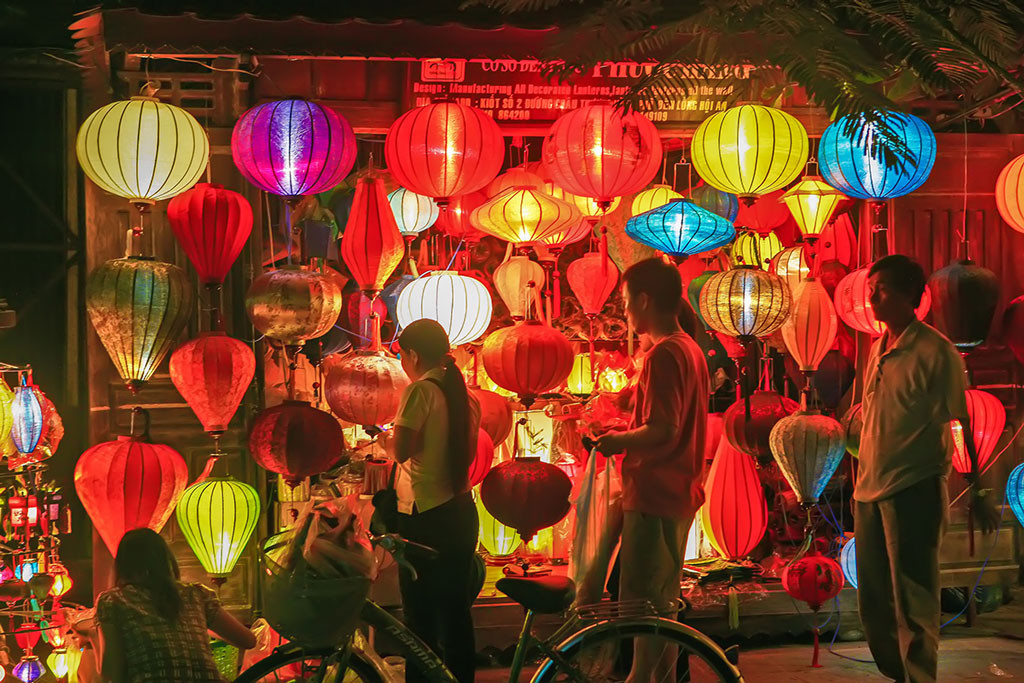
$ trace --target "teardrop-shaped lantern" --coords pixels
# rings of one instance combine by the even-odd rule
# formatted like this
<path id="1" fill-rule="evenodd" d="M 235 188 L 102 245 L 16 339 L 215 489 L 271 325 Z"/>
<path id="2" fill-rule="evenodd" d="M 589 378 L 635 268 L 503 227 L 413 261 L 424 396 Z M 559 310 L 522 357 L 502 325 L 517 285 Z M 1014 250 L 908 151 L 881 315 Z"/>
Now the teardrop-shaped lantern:
<path id="1" fill-rule="evenodd" d="M 453 271 L 433 271 L 413 281 L 400 292 L 396 309 L 399 325 L 405 327 L 417 320 L 424 318 L 434 320 L 442 326 L 447 334 L 452 347 L 474 341 L 484 333 L 490 324 L 492 313 L 491 295 L 486 286 L 476 278 Z"/>
<path id="2" fill-rule="evenodd" d="M 383 425 L 393 421 L 397 413 L 402 393 L 409 382 L 399 360 L 382 352 L 372 351 L 362 351 L 347 356 L 330 368 L 324 380 L 325 397 L 333 412 L 343 420 L 359 425 Z"/>
<path id="3" fill-rule="evenodd" d="M 1005 428 L 1006 418 L 1006 410 L 1004 404 L 995 396 L 987 392 L 969 388 L 966 392 L 966 400 L 978 463 L 979 472 L 984 472 L 995 454 L 995 450 Z M 952 462 L 954 469 L 961 474 L 971 473 L 971 461 L 964 443 L 962 424 L 955 419 L 951 424 L 954 447 Z"/>
<path id="4" fill-rule="evenodd" d="M 341 289 L 333 278 L 302 266 L 291 265 L 264 273 L 255 279 L 248 289 L 245 303 L 250 320 L 260 333 L 289 345 L 300 345 L 306 340 L 322 336 L 336 323 L 342 307 Z"/>
<path id="5" fill-rule="evenodd" d="M 199 419 L 205 432 L 218 436 L 225 431 L 254 377 L 256 363 L 254 353 L 248 345 L 221 332 L 203 332 L 199 337 L 184 344 L 171 355 L 170 364 L 171 381 Z"/>
<path id="6" fill-rule="evenodd" d="M 794 296 L 798 285 L 810 276 L 810 267 L 807 260 L 805 245 L 799 244 L 794 246 L 784 249 L 776 255 L 771 264 L 769 270 L 785 280 Z"/>
<path id="7" fill-rule="evenodd" d="M 815 504 L 835 472 L 845 452 L 845 432 L 840 423 L 833 419 L 815 412 L 799 412 L 779 420 L 771 432 L 769 442 L 775 461 L 801 504 Z"/>
<path id="8" fill-rule="evenodd" d="M 561 521 L 568 513 L 571 507 L 569 496 L 573 486 L 567 474 L 555 465 L 531 457 L 510 459 L 491 468 L 481 485 L 480 496 L 486 509 L 500 522 L 518 531 L 524 540 L 529 541 L 537 532 Z"/>
<path id="9" fill-rule="evenodd" d="M 995 187 L 995 196 L 997 208 L 1001 217 L 1010 227 L 1019 232 L 1024 232 L 1024 155 L 1020 155 L 1011 160 L 1002 170 L 997 179 Z"/>
<path id="10" fill-rule="evenodd" d="M 834 343 L 838 329 L 838 318 L 831 300 L 822 284 L 814 278 L 809 278 L 797 287 L 789 316 L 783 324 L 781 330 L 787 349 L 797 362 L 802 372 L 814 372 Z"/>
<path id="11" fill-rule="evenodd" d="M 773 457 L 769 441 L 772 429 L 781 419 L 795 413 L 800 406 L 793 400 L 772 391 L 757 390 L 753 392 L 749 399 L 749 414 L 746 400 L 737 401 L 726 410 L 723 417 L 723 431 L 726 438 L 734 447 L 755 458 L 762 464 L 770 463 Z"/>
<path id="12" fill-rule="evenodd" d="M 317 409 L 302 401 L 286 401 L 281 404 L 262 411 L 254 419 L 250 429 L 248 443 L 250 453 L 255 461 L 263 468 L 279 474 L 292 486 L 306 477 L 326 471 L 342 456 L 344 449 L 344 440 L 341 427 L 335 418 L 328 413 Z"/>
<path id="13" fill-rule="evenodd" d="M 666 185 L 661 184 L 657 184 L 648 189 L 641 191 L 635 196 L 631 205 L 631 215 L 634 217 L 646 212 L 662 206 L 673 200 L 683 199 L 682 195 Z"/>
<path id="14" fill-rule="evenodd" d="M 472 214 L 471 221 L 479 229 L 495 237 L 518 245 L 538 243 L 546 237 L 576 225 L 582 217 L 578 209 L 572 205 L 538 190 L 526 187 L 509 188 L 509 189 L 481 204 Z"/>
<path id="15" fill-rule="evenodd" d="M 722 191 L 705 183 L 690 191 L 688 199 L 700 207 L 724 218 L 731 223 L 736 220 L 739 210 L 739 201 L 736 195 Z"/>
<path id="16" fill-rule="evenodd" d="M 613 261 L 601 252 L 591 252 L 569 263 L 566 274 L 569 285 L 581 305 L 585 314 L 589 316 L 596 316 L 600 314 L 611 293 L 615 290 L 618 280 L 619 272 Z"/>
<path id="17" fill-rule="evenodd" d="M 661 206 L 629 219 L 626 225 L 626 234 L 637 241 L 674 256 L 685 256 L 705 252 L 725 245 L 735 239 L 736 232 L 731 223 L 718 215 L 705 210 L 685 199 L 674 199 Z"/>
<path id="18" fill-rule="evenodd" d="M 404 253 L 404 243 L 386 195 L 383 180 L 379 177 L 362 177 L 357 181 L 353 205 L 341 240 L 340 253 L 345 263 L 360 289 L 368 295 L 378 294 L 392 273 L 401 261 Z"/>
<path id="19" fill-rule="evenodd" d="M 825 182 L 820 176 L 806 176 L 794 185 L 782 196 L 782 200 L 788 208 L 803 236 L 808 237 L 820 235 L 845 196 L 841 192 Z"/>
<path id="20" fill-rule="evenodd" d="M 535 293 L 543 290 L 545 282 L 545 274 L 542 266 L 525 255 L 514 255 L 495 269 L 492 279 L 495 288 L 508 308 L 513 320 L 523 320 L 529 308 L 535 301 Z"/>
<path id="21" fill-rule="evenodd" d="M 167 205 L 167 217 L 176 238 L 198 274 L 202 284 L 222 284 L 252 232 L 253 221 L 252 207 L 241 194 L 214 184 L 200 183 L 193 188 L 173 198 Z"/>
<path id="22" fill-rule="evenodd" d="M 928 281 L 928 288 L 932 296 L 932 314 L 935 327 L 960 349 L 969 349 L 980 345 L 987 339 L 1000 298 L 1000 283 L 994 272 L 967 260 L 958 260 L 932 274 Z"/>
<path id="23" fill-rule="evenodd" d="M 212 477 L 192 485 L 185 489 L 176 508 L 176 517 L 185 539 L 205 570 L 215 582 L 222 583 L 231 572 L 256 528 L 261 510 L 260 498 L 255 488 L 230 477 Z"/>
<path id="24" fill-rule="evenodd" d="M 412 237 L 430 228 L 435 222 L 439 215 L 439 207 L 431 198 L 417 194 L 401 186 L 387 196 L 390 205 L 399 231 L 405 237 Z"/>
<path id="25" fill-rule="evenodd" d="M 868 286 L 869 268 L 861 268 L 850 273 L 841 280 L 835 291 L 834 300 L 837 313 L 842 321 L 856 331 L 880 337 L 886 326 L 875 318 L 870 301 L 870 294 Z M 927 285 L 920 303 L 915 312 L 918 319 L 924 319 L 930 309 L 932 298 Z"/>
<path id="26" fill-rule="evenodd" d="M 701 290 L 699 305 L 701 316 L 709 327 L 726 335 L 746 340 L 768 336 L 781 327 L 790 312 L 792 297 L 787 284 L 776 275 L 751 267 L 739 267 L 715 275 L 708 279 Z"/>
<path id="27" fill-rule="evenodd" d="M 538 321 L 528 321 L 491 332 L 480 351 L 485 371 L 495 384 L 518 395 L 528 407 L 536 397 L 563 384 L 571 371 L 573 360 L 572 346 L 562 334 L 553 328 Z"/>
<path id="28" fill-rule="evenodd" d="M 704 529 L 712 545 L 721 556 L 729 560 L 740 560 L 746 557 L 760 542 L 767 530 L 768 519 L 765 495 L 753 458 L 733 447 L 727 439 L 721 439 L 705 483 L 705 501 L 701 509 L 701 518 Z"/>
<path id="29" fill-rule="evenodd" d="M 175 265 L 136 257 L 106 261 L 90 274 L 86 289 L 86 305 L 92 324 L 121 376 L 133 390 L 149 379 L 171 349 L 185 326 L 192 309 L 193 289 L 186 273 Z"/>
<path id="30" fill-rule="evenodd" d="M 737 265 L 755 266 L 763 270 L 769 270 L 772 261 L 784 248 L 780 238 L 774 232 L 760 233 L 753 231 L 743 231 L 736 238 L 731 251 L 733 262 Z"/>
<path id="31" fill-rule="evenodd" d="M 42 405 L 33 385 L 29 385 L 23 375 L 21 385 L 17 386 L 14 390 L 10 406 L 12 424 L 10 432 L 15 448 L 22 454 L 32 453 L 35 449 L 41 438 L 43 427 Z"/>

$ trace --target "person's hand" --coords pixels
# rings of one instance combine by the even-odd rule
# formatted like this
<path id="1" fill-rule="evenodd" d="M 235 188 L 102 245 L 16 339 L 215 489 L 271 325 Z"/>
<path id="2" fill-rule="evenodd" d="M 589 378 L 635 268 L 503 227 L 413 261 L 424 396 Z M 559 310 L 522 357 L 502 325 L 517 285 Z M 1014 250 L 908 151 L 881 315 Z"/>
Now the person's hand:
<path id="1" fill-rule="evenodd" d="M 595 447 L 599 453 L 605 456 L 612 456 L 621 453 L 624 449 L 622 442 L 621 433 L 610 432 L 598 437 L 595 443 Z"/>
<path id="2" fill-rule="evenodd" d="M 995 531 L 1001 520 L 1001 512 L 997 507 L 990 489 L 983 489 L 978 482 L 972 485 L 970 494 L 972 499 L 971 512 L 979 529 L 985 534 Z"/>

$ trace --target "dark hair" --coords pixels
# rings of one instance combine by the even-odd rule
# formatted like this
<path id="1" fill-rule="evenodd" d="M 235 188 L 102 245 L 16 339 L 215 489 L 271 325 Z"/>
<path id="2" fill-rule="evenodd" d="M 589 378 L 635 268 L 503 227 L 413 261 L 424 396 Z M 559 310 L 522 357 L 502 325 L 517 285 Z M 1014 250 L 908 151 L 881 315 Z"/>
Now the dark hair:
<path id="1" fill-rule="evenodd" d="M 136 528 L 125 533 L 118 546 L 114 566 L 117 586 L 133 586 L 145 589 L 151 596 L 159 614 L 170 621 L 176 621 L 180 613 L 182 602 L 177 583 L 180 578 L 179 566 L 165 540 L 158 533 L 148 528 Z"/>
<path id="2" fill-rule="evenodd" d="M 448 437 L 449 474 L 454 493 L 460 493 L 467 488 L 469 481 L 469 470 L 474 456 L 470 448 L 471 441 L 468 391 L 462 374 L 451 355 L 448 335 L 439 323 L 430 319 L 419 319 L 404 328 L 398 339 L 398 345 L 403 350 L 416 352 L 424 364 L 441 366 L 444 371 L 440 384 L 446 400 L 449 424 Z"/>
<path id="3" fill-rule="evenodd" d="M 653 305 L 659 312 L 669 314 L 678 314 L 682 299 L 682 287 L 681 276 L 676 268 L 659 258 L 650 258 L 638 262 L 629 267 L 623 275 L 623 281 L 627 286 L 631 296 L 646 294 L 651 298 Z"/>
<path id="4" fill-rule="evenodd" d="M 872 264 L 869 271 L 869 276 L 884 272 L 889 275 L 891 284 L 909 298 L 915 309 L 919 307 L 926 287 L 926 277 L 922 266 L 916 261 L 905 255 L 899 254 L 893 254 L 879 259 Z"/>
<path id="5" fill-rule="evenodd" d="M 679 324 L 682 330 L 692 337 L 696 339 L 701 323 L 697 314 L 690 303 L 686 299 L 682 299 L 677 318 Z"/>

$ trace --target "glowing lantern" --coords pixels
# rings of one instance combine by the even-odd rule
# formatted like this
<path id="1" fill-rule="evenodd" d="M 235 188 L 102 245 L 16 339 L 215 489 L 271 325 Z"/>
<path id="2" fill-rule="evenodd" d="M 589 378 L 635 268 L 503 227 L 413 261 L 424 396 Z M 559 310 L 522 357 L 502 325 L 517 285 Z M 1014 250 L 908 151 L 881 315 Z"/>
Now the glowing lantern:
<path id="1" fill-rule="evenodd" d="M 517 394 L 524 403 L 530 405 L 536 396 L 556 388 L 564 383 L 572 368 L 573 352 L 571 345 L 562 334 L 553 328 L 538 321 L 528 321 L 497 330 L 489 335 L 482 346 L 481 357 L 486 374 L 499 386 Z"/>
<path id="2" fill-rule="evenodd" d="M 810 274 L 810 267 L 806 258 L 806 250 L 803 244 L 798 245 L 784 249 L 775 256 L 771 263 L 769 270 L 785 280 L 794 296 L 798 285 L 808 278 Z"/>
<path id="3" fill-rule="evenodd" d="M 321 193 L 338 185 L 352 169 L 356 155 L 356 143 L 353 131 L 347 120 L 332 109 L 302 99 L 285 99 L 255 106 L 243 114 L 233 128 L 231 140 L 232 158 L 243 177 L 258 188 L 270 193 L 288 198 Z"/>
<path id="4" fill-rule="evenodd" d="M 404 328 L 416 320 L 425 318 L 437 321 L 445 330 L 453 347 L 475 340 L 485 332 L 491 321 L 492 309 L 491 296 L 485 285 L 475 278 L 452 271 L 434 271 L 415 280 L 402 289 L 396 307 L 399 325 Z"/>
<path id="5" fill-rule="evenodd" d="M 785 224 L 791 217 L 788 209 L 781 199 L 784 194 L 783 190 L 778 190 L 753 198 L 747 198 L 741 203 L 734 223 L 740 228 L 754 231 L 760 234 L 765 234 Z"/>
<path id="6" fill-rule="evenodd" d="M 58 562 L 51 562 L 48 567 L 47 572 L 53 577 L 54 581 L 49 592 L 51 597 L 59 598 L 66 594 L 73 587 L 73 581 L 68 571 L 63 565 Z"/>
<path id="7" fill-rule="evenodd" d="M 440 213 L 436 224 L 439 229 L 454 239 L 463 240 L 469 243 L 477 242 L 484 236 L 471 221 L 471 217 L 474 211 L 488 199 L 482 192 L 473 192 L 451 198 L 445 210 Z"/>
<path id="8" fill-rule="evenodd" d="M 187 322 L 192 309 L 193 290 L 189 279 L 183 270 L 174 265 L 141 258 L 130 257 L 106 261 L 90 274 L 86 290 L 86 305 L 92 324 L 120 375 L 133 390 L 149 379 L 171 349 Z"/>
<path id="9" fill-rule="evenodd" d="M 800 407 L 796 402 L 775 392 L 759 390 L 752 393 L 749 399 L 749 412 L 745 400 L 738 401 L 727 409 L 723 417 L 723 432 L 731 445 L 743 452 L 756 458 L 760 463 L 764 464 L 772 461 L 772 453 L 769 441 L 772 429 L 783 418 L 797 411 Z"/>
<path id="10" fill-rule="evenodd" d="M 701 316 L 709 327 L 723 334 L 745 340 L 768 336 L 781 327 L 790 311 L 792 296 L 786 283 L 776 275 L 750 267 L 741 267 L 713 275 L 708 279 L 701 290 L 699 305 Z"/>
<path id="11" fill-rule="evenodd" d="M 828 184 L 819 176 L 806 176 L 782 196 L 782 200 L 789 209 L 802 234 L 807 237 L 820 235 L 832 217 L 840 203 L 846 196 Z"/>
<path id="12" fill-rule="evenodd" d="M 1002 402 L 990 393 L 969 388 L 966 392 L 966 400 L 978 463 L 979 473 L 984 472 L 995 453 L 995 449 L 1005 427 L 1006 419 L 1006 410 Z M 961 474 L 967 474 L 972 471 L 970 458 L 965 447 L 962 424 L 957 420 L 952 420 L 951 425 L 954 447 L 952 462 L 954 469 Z"/>
<path id="13" fill-rule="evenodd" d="M 593 235 L 593 227 L 586 217 L 574 224 L 564 226 L 556 232 L 550 233 L 539 240 L 539 243 L 551 249 L 553 253 L 558 253 L 568 245 L 573 244 Z"/>
<path id="14" fill-rule="evenodd" d="M 783 246 L 779 237 L 773 232 L 762 234 L 751 231 L 743 231 L 736 239 L 732 249 L 733 262 L 737 265 L 755 266 L 763 270 L 769 270 L 772 260 L 783 251 Z"/>
<path id="15" fill-rule="evenodd" d="M 28 622 L 24 622 L 20 627 L 15 630 L 15 639 L 19 647 L 27 653 L 31 653 L 40 640 L 41 633 L 40 629 Z"/>
<path id="16" fill-rule="evenodd" d="M 211 477 L 186 488 L 179 501 L 176 511 L 177 520 L 186 540 L 207 573 L 217 582 L 222 583 L 231 572 L 256 528 L 261 508 L 259 495 L 256 489 L 231 477 Z"/>
<path id="17" fill-rule="evenodd" d="M 1024 463 L 1013 468 L 1008 478 L 1006 492 L 1006 498 L 1019 523 L 1024 524 Z"/>
<path id="18" fill-rule="evenodd" d="M 638 192 L 648 184 L 657 172 L 662 160 L 662 145 L 656 128 L 643 114 L 632 112 L 624 115 L 612 104 L 594 104 L 585 106 L 562 115 L 553 123 L 544 140 L 542 152 L 543 163 L 557 185 L 574 194 L 596 199 L 600 207 L 607 209 L 614 198 Z"/>
<path id="19" fill-rule="evenodd" d="M 583 396 L 589 395 L 593 392 L 595 384 L 591 357 L 589 353 L 580 353 L 575 356 L 572 367 L 567 381 L 567 385 L 570 393 Z"/>
<path id="20" fill-rule="evenodd" d="M 300 345 L 306 340 L 320 337 L 327 333 L 336 322 L 342 307 L 341 289 L 333 278 L 301 266 L 290 265 L 264 273 L 255 279 L 247 291 L 245 303 L 250 320 L 260 333 L 289 345 Z"/>
<path id="21" fill-rule="evenodd" d="M 452 197 L 482 189 L 499 173 L 504 157 L 504 140 L 495 120 L 479 109 L 454 102 L 441 102 L 412 109 L 401 116 L 391 125 L 385 140 L 385 157 L 388 170 L 401 185 L 419 194 L 437 199 L 440 206 L 445 207 Z"/>
<path id="22" fill-rule="evenodd" d="M 681 194 L 675 191 L 670 186 L 658 184 L 646 190 L 642 191 L 635 196 L 631 205 L 631 215 L 635 217 L 641 214 L 664 205 L 673 200 L 678 200 L 684 198 Z"/>
<path id="23" fill-rule="evenodd" d="M 480 484 L 490 470 L 493 464 L 495 448 L 490 436 L 482 427 L 478 432 L 477 446 L 474 458 L 470 466 L 469 477 L 469 481 L 470 487 L 474 487 Z"/>
<path id="24" fill-rule="evenodd" d="M 55 678 L 60 679 L 68 675 L 69 669 L 68 652 L 66 648 L 55 648 L 47 658 L 47 665 Z"/>
<path id="25" fill-rule="evenodd" d="M 544 288 L 545 276 L 543 267 L 525 255 L 514 255 L 495 269 L 492 279 L 495 288 L 508 308 L 513 320 L 523 320 L 531 305 L 535 304 L 536 294 Z"/>
<path id="26" fill-rule="evenodd" d="M 587 316 L 598 316 L 618 282 L 618 270 L 613 262 L 601 252 L 593 252 L 571 262 L 567 269 L 566 275 L 569 285 Z"/>
<path id="27" fill-rule="evenodd" d="M 704 209 L 722 217 L 732 223 L 736 220 L 739 210 L 739 202 L 736 195 L 719 190 L 707 184 L 702 184 L 691 191 L 688 198 L 695 204 Z"/>
<path id="28" fill-rule="evenodd" d="M 760 542 L 767 530 L 768 518 L 765 495 L 753 458 L 735 448 L 725 439 L 721 439 L 704 486 L 706 498 L 701 510 L 701 518 L 704 529 L 712 545 L 721 556 L 730 560 L 739 560 L 747 556 Z"/>
<path id="29" fill-rule="evenodd" d="M 399 360 L 378 350 L 368 350 L 349 355 L 330 368 L 324 380 L 325 397 L 333 412 L 343 420 L 360 425 L 380 425 L 392 422 L 396 416 L 402 393 L 409 382 Z"/>
<path id="30" fill-rule="evenodd" d="M 614 197 L 607 207 L 603 209 L 598 200 L 591 197 L 574 194 L 549 181 L 545 183 L 543 189 L 547 194 L 572 204 L 580 211 L 585 220 L 595 223 L 598 217 L 614 212 L 621 202 L 621 197 Z"/>
<path id="31" fill-rule="evenodd" d="M 487 198 L 492 198 L 511 188 L 524 187 L 545 191 L 545 181 L 538 175 L 523 168 L 513 168 L 500 175 L 487 185 L 485 192 Z"/>
<path id="32" fill-rule="evenodd" d="M 207 433 L 218 435 L 226 430 L 254 376 L 256 363 L 254 353 L 248 345 L 221 332 L 206 332 L 178 348 L 170 358 L 170 375 L 175 386 L 199 419 Z"/>
<path id="33" fill-rule="evenodd" d="M 170 516 L 187 483 L 188 471 L 184 460 L 176 451 L 166 445 L 150 443 L 145 433 L 142 437 L 122 436 L 116 440 L 97 444 L 84 452 L 75 466 L 74 482 L 77 493 L 97 530 L 111 554 L 115 554 L 120 540 L 126 531 L 145 526 L 159 532 Z"/>
<path id="34" fill-rule="evenodd" d="M 424 231 L 432 226 L 439 216 L 439 209 L 437 205 L 431 198 L 417 194 L 403 187 L 400 187 L 387 195 L 399 232 L 406 237 L 412 237 Z"/>
<path id="35" fill-rule="evenodd" d="M 875 336 L 879 336 L 885 331 L 885 325 L 875 319 L 871 305 L 868 284 L 869 268 L 861 268 L 850 273 L 842 279 L 836 289 L 834 298 L 837 313 L 844 323 L 855 330 Z M 927 286 L 915 314 L 922 320 L 927 314 L 931 305 L 931 296 Z"/>
<path id="36" fill-rule="evenodd" d="M 103 190 L 124 198 L 137 205 L 148 205 L 174 196 L 188 189 L 200 179 L 208 163 L 209 145 L 207 134 L 197 120 L 182 108 L 161 102 L 154 97 L 134 97 L 129 100 L 111 103 L 93 112 L 79 128 L 76 144 L 76 154 L 85 174 Z"/>
<path id="37" fill-rule="evenodd" d="M 515 530 L 502 524 L 494 518 L 484 505 L 478 492 L 475 497 L 480 526 L 480 543 L 489 555 L 494 559 L 509 558 L 521 544 L 522 540 Z"/>
<path id="38" fill-rule="evenodd" d="M 601 392 L 617 393 L 623 390 L 628 383 L 629 379 L 624 369 L 612 367 L 605 367 L 598 371 L 598 387 Z"/>
<path id="39" fill-rule="evenodd" d="M 849 268 L 855 264 L 857 253 L 857 243 L 851 219 L 845 214 L 838 217 L 826 226 L 815 246 L 814 255 L 818 270 L 831 261 L 837 261 Z"/>
<path id="40" fill-rule="evenodd" d="M 524 540 L 529 541 L 537 532 L 561 521 L 568 513 L 571 507 L 569 497 L 573 485 L 567 474 L 556 466 L 531 457 L 508 460 L 493 467 L 481 484 L 480 497 L 488 511 L 500 522 L 518 531 Z"/>
<path id="41" fill-rule="evenodd" d="M 821 494 L 835 472 L 845 452 L 845 430 L 835 419 L 813 412 L 798 411 L 792 415 L 782 418 L 771 431 L 769 443 L 777 465 L 796 495 L 801 504 L 816 504 Z"/>
<path id="42" fill-rule="evenodd" d="M 23 683 L 33 683 L 39 679 L 47 671 L 39 659 L 33 655 L 24 655 L 12 669 L 12 675 Z"/>
<path id="43" fill-rule="evenodd" d="M 13 426 L 12 403 L 14 397 L 14 393 L 0 374 L 0 456 L 6 456 L 17 451 L 14 445 L 11 436 L 11 431 Z"/>
<path id="44" fill-rule="evenodd" d="M 252 231 L 253 217 L 251 206 L 243 196 L 219 185 L 200 183 L 193 188 L 171 200 L 167 207 L 167 217 L 176 238 L 198 274 L 201 282 L 208 285 L 222 284 Z"/>
<path id="45" fill-rule="evenodd" d="M 674 199 L 661 206 L 629 219 L 626 225 L 626 234 L 635 240 L 666 253 L 678 256 L 693 255 L 723 246 L 735 239 L 735 230 L 729 221 L 684 199 Z"/>
<path id="46" fill-rule="evenodd" d="M 1024 232 L 1024 154 L 1010 161 L 1002 170 L 997 179 L 995 187 L 995 197 L 998 210 L 1003 220 L 1012 228 L 1020 232 Z"/>
<path id="47" fill-rule="evenodd" d="M 691 148 L 694 169 L 706 183 L 720 190 L 746 198 L 766 194 L 784 187 L 794 180 L 805 166 L 808 156 L 808 137 L 803 125 L 794 117 L 780 110 L 758 105 L 741 105 L 713 115 L 704 121 L 695 132 Z"/>
<path id="48" fill-rule="evenodd" d="M 16 387 L 10 405 L 10 409 L 12 425 L 10 432 L 15 448 L 21 453 L 25 454 L 33 452 L 36 448 L 41 438 L 43 426 L 42 408 L 34 386 L 28 385 L 24 374 L 21 379 L 21 385 Z"/>
<path id="49" fill-rule="evenodd" d="M 958 260 L 932 274 L 928 281 L 928 289 L 932 296 L 932 315 L 935 327 L 947 337 L 960 349 L 969 349 L 982 344 L 987 337 L 1000 299 L 1000 283 L 995 273 L 968 260 Z"/>
<path id="50" fill-rule="evenodd" d="M 787 349 L 797 362 L 801 371 L 806 373 L 816 371 L 826 353 L 831 349 L 838 331 L 838 318 L 828 293 L 820 282 L 813 278 L 809 278 L 795 289 L 790 315 L 783 324 L 781 330 Z"/>
<path id="51" fill-rule="evenodd" d="M 792 597 L 806 602 L 815 613 L 825 602 L 839 594 L 844 584 L 843 571 L 835 561 L 823 556 L 805 556 L 784 568 L 781 579 L 784 590 Z"/>
<path id="52" fill-rule="evenodd" d="M 511 432 L 513 419 L 511 406 L 506 398 L 491 391 L 475 387 L 469 387 L 470 393 L 477 398 L 480 406 L 480 427 L 487 432 L 493 444 L 503 443 Z"/>
<path id="53" fill-rule="evenodd" d="M 843 546 L 840 555 L 840 563 L 846 582 L 856 589 L 858 586 L 857 565 L 856 558 L 856 538 L 850 538 Z"/>
<path id="54" fill-rule="evenodd" d="M 248 438 L 249 451 L 255 461 L 263 468 L 282 475 L 286 482 L 292 485 L 306 477 L 324 472 L 336 462 L 344 451 L 344 439 L 341 426 L 329 413 L 317 409 L 304 402 L 290 400 L 261 412 L 253 419 Z"/>
<path id="55" fill-rule="evenodd" d="M 340 253 L 346 265 L 362 291 L 368 295 L 379 293 L 389 277 L 401 261 L 404 253 L 403 241 L 384 190 L 384 181 L 379 177 L 363 177 L 357 182 L 351 211 L 340 243 Z"/>
<path id="56" fill-rule="evenodd" d="M 844 116 L 827 127 L 823 133 L 818 146 L 818 161 L 822 176 L 828 184 L 849 196 L 869 200 L 882 200 L 903 196 L 919 188 L 928 178 L 936 157 L 936 139 L 928 124 L 914 116 L 899 112 L 877 112 L 896 139 L 887 140 L 879 131 L 877 123 L 867 121 L 865 114 Z M 881 147 L 886 142 L 898 147 L 899 163 L 892 166 L 886 164 Z"/>
<path id="57" fill-rule="evenodd" d="M 580 212 L 572 205 L 535 189 L 520 187 L 511 188 L 483 203 L 473 211 L 471 218 L 473 225 L 490 235 L 515 244 L 531 244 L 578 224 L 581 218 Z"/>
<path id="58" fill-rule="evenodd" d="M 845 431 L 846 437 L 846 450 L 854 457 L 859 457 L 859 449 L 863 424 L 863 418 L 862 403 L 857 403 L 849 408 L 842 418 L 841 423 Z"/>

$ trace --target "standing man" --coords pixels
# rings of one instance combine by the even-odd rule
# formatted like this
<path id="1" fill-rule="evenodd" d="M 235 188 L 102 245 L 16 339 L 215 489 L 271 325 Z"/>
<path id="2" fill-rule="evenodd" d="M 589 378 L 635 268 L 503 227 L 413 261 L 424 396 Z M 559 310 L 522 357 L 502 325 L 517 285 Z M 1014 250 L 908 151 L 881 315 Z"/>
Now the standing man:
<path id="1" fill-rule="evenodd" d="M 687 532 L 703 499 L 701 479 L 706 433 L 709 380 L 703 353 L 694 340 L 681 329 L 677 318 L 682 304 L 682 285 L 678 269 L 654 257 L 634 264 L 623 275 L 622 293 L 629 322 L 638 334 L 648 334 L 653 344 L 645 356 L 638 381 L 630 430 L 602 435 L 597 442 L 597 449 L 607 456 L 625 451 L 622 467 L 624 516 L 620 557 L 620 600 L 645 599 L 663 608 L 680 598 L 680 579 Z M 675 653 L 668 648 L 657 649 L 638 641 L 629 683 L 674 680 Z"/>
<path id="2" fill-rule="evenodd" d="M 948 504 L 946 479 L 950 471 L 952 450 L 950 421 L 961 421 L 973 471 L 977 472 L 975 451 L 968 419 L 963 361 L 952 343 L 935 329 L 917 319 L 915 312 L 925 291 L 926 279 L 920 264 L 903 255 L 889 255 L 874 262 L 869 272 L 870 303 L 876 318 L 888 328 L 871 348 L 863 386 L 863 425 L 858 474 L 854 496 L 856 503 L 855 530 L 859 585 L 858 594 L 860 613 L 869 645 L 879 672 L 895 680 L 916 683 L 936 680 L 940 615 L 939 546 L 944 529 Z"/>

